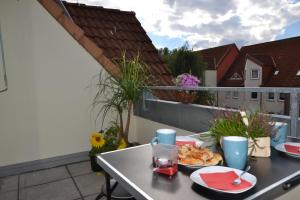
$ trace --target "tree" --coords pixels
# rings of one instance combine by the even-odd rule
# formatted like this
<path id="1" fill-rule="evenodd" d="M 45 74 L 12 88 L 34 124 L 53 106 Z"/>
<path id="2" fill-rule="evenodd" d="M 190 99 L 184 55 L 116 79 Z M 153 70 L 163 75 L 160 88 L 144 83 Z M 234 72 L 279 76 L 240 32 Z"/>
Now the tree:
<path id="1" fill-rule="evenodd" d="M 159 52 L 162 57 L 163 61 L 167 64 L 170 69 L 173 76 L 176 77 L 181 74 L 186 73 L 190 73 L 196 76 L 202 80 L 203 81 L 205 77 L 204 76 L 204 72 L 207 67 L 207 63 L 203 61 L 202 57 L 198 52 L 194 52 L 191 48 L 190 50 L 189 46 L 187 42 L 185 45 L 177 49 L 171 50 L 170 50 L 166 47 L 159 50 Z"/>

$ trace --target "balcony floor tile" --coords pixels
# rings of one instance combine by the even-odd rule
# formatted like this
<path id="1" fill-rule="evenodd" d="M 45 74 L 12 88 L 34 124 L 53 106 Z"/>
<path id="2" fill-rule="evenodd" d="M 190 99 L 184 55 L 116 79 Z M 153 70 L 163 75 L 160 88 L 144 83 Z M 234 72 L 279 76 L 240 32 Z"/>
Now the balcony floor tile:
<path id="1" fill-rule="evenodd" d="M 43 184 L 36 186 L 25 188 L 20 190 L 19 195 L 19 200 L 69 200 L 80 199 L 80 195 L 74 183 L 71 178 L 67 179 L 66 179 L 59 181 Z"/>
<path id="2" fill-rule="evenodd" d="M 67 167 L 57 167 L 55 168 L 54 168 L 27 173 L 20 175 L 20 188 L 28 187 L 30 186 L 37 185 L 50 182 L 61 180 L 67 178 L 71 177 L 70 176 L 66 168 Z"/>

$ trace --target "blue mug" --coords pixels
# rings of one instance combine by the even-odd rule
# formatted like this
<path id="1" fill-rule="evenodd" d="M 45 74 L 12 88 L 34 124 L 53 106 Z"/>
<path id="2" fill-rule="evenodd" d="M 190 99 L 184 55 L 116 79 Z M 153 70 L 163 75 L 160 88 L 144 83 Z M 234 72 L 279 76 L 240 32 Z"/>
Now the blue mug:
<path id="1" fill-rule="evenodd" d="M 227 166 L 238 169 L 242 169 L 241 170 L 245 168 L 248 156 L 248 140 L 246 137 L 234 136 L 227 136 L 223 137 L 223 148 L 225 160 L 227 164 Z"/>
<path id="2" fill-rule="evenodd" d="M 159 129 L 156 131 L 156 135 L 151 141 L 151 143 L 152 145 L 160 143 L 161 144 L 175 145 L 176 143 L 176 131 L 172 129 Z"/>
<path id="3" fill-rule="evenodd" d="M 288 128 L 288 124 L 283 122 L 275 122 L 274 128 L 276 133 L 271 139 L 271 146 L 275 147 L 276 145 L 281 144 L 286 142 L 287 132 Z"/>

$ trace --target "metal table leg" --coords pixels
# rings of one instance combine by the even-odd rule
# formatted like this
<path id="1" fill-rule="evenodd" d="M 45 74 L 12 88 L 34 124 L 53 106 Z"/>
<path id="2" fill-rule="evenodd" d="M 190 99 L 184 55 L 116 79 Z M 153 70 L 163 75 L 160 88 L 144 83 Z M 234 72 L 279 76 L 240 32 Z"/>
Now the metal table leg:
<path id="1" fill-rule="evenodd" d="M 106 172 L 105 172 L 106 186 L 107 200 L 111 200 L 111 194 L 110 179 L 110 175 Z"/>

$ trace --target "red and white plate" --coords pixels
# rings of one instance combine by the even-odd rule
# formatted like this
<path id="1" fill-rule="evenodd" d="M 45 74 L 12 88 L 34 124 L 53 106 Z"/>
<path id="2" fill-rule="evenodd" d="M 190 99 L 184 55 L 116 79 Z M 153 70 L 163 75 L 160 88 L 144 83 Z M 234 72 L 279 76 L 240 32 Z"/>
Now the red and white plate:
<path id="1" fill-rule="evenodd" d="M 290 156 L 298 158 L 300 158 L 300 154 L 297 153 L 295 153 L 288 151 L 287 150 L 285 147 L 285 145 L 289 145 L 291 146 L 298 147 L 299 149 L 299 153 L 300 153 L 300 143 L 292 142 L 287 142 L 285 143 L 279 144 L 275 146 L 275 149 L 279 151 L 283 152 Z"/>
<path id="2" fill-rule="evenodd" d="M 226 193 L 237 194 L 245 192 L 249 190 L 255 186 L 257 182 L 257 178 L 253 175 L 247 172 L 241 178 L 251 183 L 251 186 L 244 189 L 238 190 L 222 190 L 210 187 L 209 187 L 201 177 L 200 174 L 213 173 L 219 173 L 233 171 L 238 175 L 242 173 L 243 171 L 241 170 L 228 167 L 220 166 L 212 166 L 208 167 L 205 167 L 195 171 L 190 175 L 191 180 L 197 184 L 198 184 L 206 188 L 208 188 L 215 191 Z"/>

